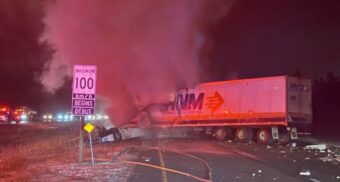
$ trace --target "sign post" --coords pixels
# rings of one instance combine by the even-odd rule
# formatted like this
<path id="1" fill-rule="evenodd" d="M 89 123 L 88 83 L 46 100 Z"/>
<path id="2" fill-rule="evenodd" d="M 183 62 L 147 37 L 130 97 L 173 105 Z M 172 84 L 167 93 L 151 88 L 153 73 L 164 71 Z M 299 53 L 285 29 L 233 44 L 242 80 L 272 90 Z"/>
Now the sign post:
<path id="1" fill-rule="evenodd" d="M 83 151 L 82 153 L 83 145 L 83 132 L 82 128 L 84 125 L 84 121 L 83 117 L 80 117 L 80 127 L 79 125 L 80 129 L 79 142 L 79 163 L 83 162 L 82 161 L 82 155 Z"/>
<path id="2" fill-rule="evenodd" d="M 80 117 L 80 127 L 79 150 L 79 163 L 83 162 L 82 161 L 83 138 L 83 132 L 84 120 L 85 116 L 91 115 L 95 115 L 95 107 L 96 85 L 96 81 L 97 67 L 94 65 L 74 65 L 73 70 L 73 76 L 72 99 L 72 115 Z M 92 150 L 92 144 L 91 147 Z"/>

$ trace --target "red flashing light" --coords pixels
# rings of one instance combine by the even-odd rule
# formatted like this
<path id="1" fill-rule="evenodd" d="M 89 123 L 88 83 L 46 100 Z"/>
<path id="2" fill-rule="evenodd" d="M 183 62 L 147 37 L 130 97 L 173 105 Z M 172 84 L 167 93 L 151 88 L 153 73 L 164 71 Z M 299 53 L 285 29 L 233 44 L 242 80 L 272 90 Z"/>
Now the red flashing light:
<path id="1" fill-rule="evenodd" d="M 9 108 L 5 106 L 1 108 L 0 111 L 5 112 L 9 110 Z"/>

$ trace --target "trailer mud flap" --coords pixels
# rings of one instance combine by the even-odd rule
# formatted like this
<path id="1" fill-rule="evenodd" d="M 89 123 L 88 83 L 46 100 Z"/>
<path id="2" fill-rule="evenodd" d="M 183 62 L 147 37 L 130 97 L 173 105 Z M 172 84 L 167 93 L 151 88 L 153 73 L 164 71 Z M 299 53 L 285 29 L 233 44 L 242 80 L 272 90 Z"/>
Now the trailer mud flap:
<path id="1" fill-rule="evenodd" d="M 291 139 L 296 140 L 298 137 L 297 133 L 297 129 L 295 128 L 291 128 L 291 129 L 290 133 Z"/>
<path id="2" fill-rule="evenodd" d="M 272 138 L 275 139 L 279 139 L 279 136 L 278 127 L 273 127 L 271 128 L 272 132 Z"/>

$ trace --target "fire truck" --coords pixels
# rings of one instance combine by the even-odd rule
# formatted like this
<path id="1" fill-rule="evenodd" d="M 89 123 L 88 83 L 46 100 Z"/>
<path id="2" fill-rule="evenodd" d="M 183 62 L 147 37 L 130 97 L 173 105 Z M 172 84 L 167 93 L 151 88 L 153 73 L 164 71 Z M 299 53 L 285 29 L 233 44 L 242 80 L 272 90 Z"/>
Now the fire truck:
<path id="1" fill-rule="evenodd" d="M 170 131 L 183 130 L 196 131 L 211 135 L 217 140 L 222 141 L 228 139 L 233 139 L 239 142 L 244 142 L 255 141 L 262 144 L 272 143 L 274 141 L 288 141 L 291 139 L 297 139 L 298 132 L 303 132 L 308 131 L 312 123 L 312 95 L 311 80 L 301 78 L 286 76 L 269 77 L 224 81 L 203 83 L 199 84 L 192 88 L 185 88 L 179 89 L 168 103 L 152 104 L 145 108 L 131 121 L 141 128 L 161 128 Z M 122 131 L 118 130 L 121 134 L 125 132 L 121 129 Z"/>
<path id="2" fill-rule="evenodd" d="M 0 122 L 7 123 L 9 121 L 10 109 L 8 106 L 2 105 L 4 106 L 0 106 Z"/>
<path id="3" fill-rule="evenodd" d="M 23 122 L 27 122 L 31 121 L 36 117 L 37 113 L 36 111 L 32 110 L 25 106 L 20 106 L 22 107 L 18 107 L 11 110 L 9 119 L 14 122 L 17 123 Z"/>

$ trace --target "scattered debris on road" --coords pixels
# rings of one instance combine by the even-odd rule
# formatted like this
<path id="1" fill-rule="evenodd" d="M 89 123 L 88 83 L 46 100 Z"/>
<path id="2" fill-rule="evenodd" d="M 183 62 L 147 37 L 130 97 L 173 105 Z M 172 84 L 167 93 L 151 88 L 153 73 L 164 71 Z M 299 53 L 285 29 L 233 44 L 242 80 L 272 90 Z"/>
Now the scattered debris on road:
<path id="1" fill-rule="evenodd" d="M 340 162 L 340 156 L 337 156 L 336 159 L 336 161 Z"/>
<path id="2" fill-rule="evenodd" d="M 329 156 L 320 158 L 318 158 L 324 162 L 330 162 L 334 160 L 333 157 Z"/>
<path id="3" fill-rule="evenodd" d="M 150 162 L 151 158 L 152 157 L 147 157 L 143 160 L 146 162 Z"/>
<path id="4" fill-rule="evenodd" d="M 311 174 L 312 173 L 308 170 L 304 170 L 299 173 L 299 174 L 303 176 L 310 176 Z"/>
<path id="5" fill-rule="evenodd" d="M 325 151 L 327 148 L 326 144 L 317 144 L 315 145 L 308 145 L 304 148 L 308 149 L 312 149 L 319 150 L 321 153 L 321 151 Z"/>
<path id="6" fill-rule="evenodd" d="M 292 144 L 291 142 L 291 147 L 296 147 L 297 145 L 294 141 Z"/>
<path id="7" fill-rule="evenodd" d="M 308 180 L 315 182 L 322 182 L 318 180 L 313 178 L 311 178 Z"/>

